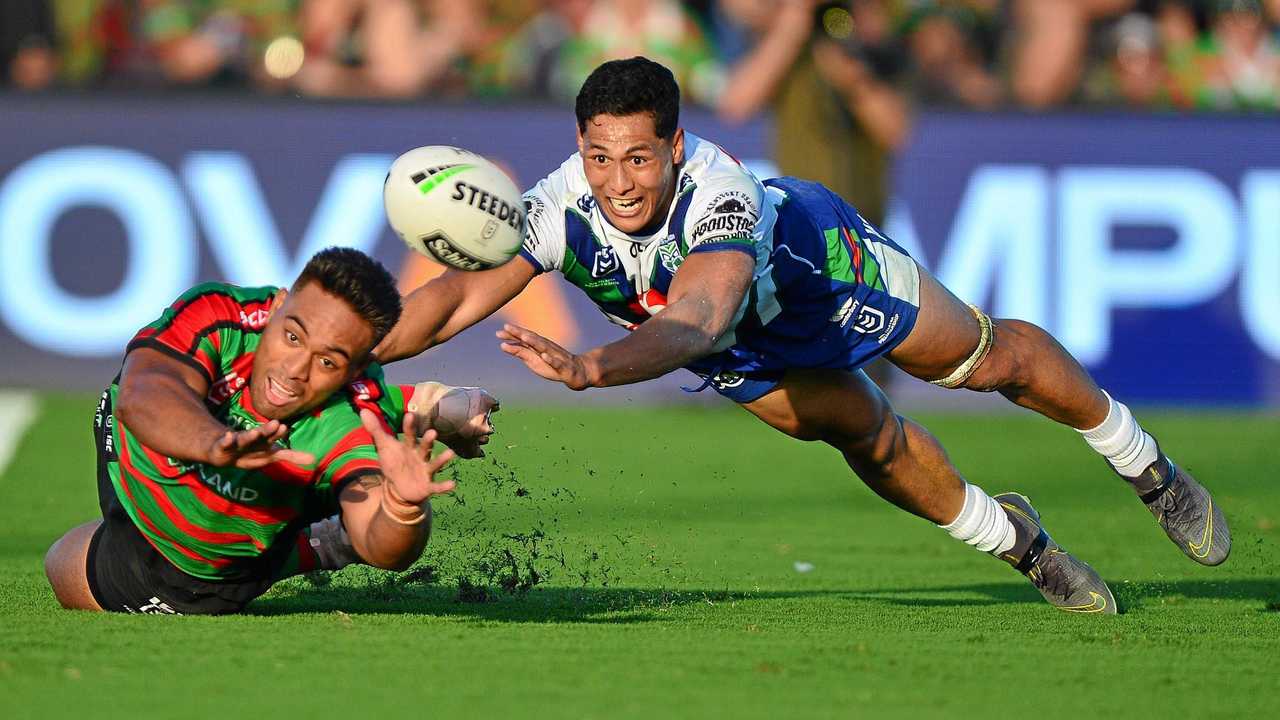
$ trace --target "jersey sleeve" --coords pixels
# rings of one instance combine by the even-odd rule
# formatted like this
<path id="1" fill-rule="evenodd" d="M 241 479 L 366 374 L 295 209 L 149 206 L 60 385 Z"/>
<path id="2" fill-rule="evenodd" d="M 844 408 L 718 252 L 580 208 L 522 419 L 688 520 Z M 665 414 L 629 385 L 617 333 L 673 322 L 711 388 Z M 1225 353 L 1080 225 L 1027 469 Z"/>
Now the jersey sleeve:
<path id="1" fill-rule="evenodd" d="M 565 186 L 561 169 L 540 181 L 523 196 L 526 209 L 526 236 L 520 252 L 540 273 L 561 269 L 565 252 L 565 227 L 563 201 Z"/>
<path id="2" fill-rule="evenodd" d="M 145 347 L 159 351 L 197 370 L 212 384 L 225 373 L 227 364 L 239 354 L 244 331 L 260 328 L 268 312 L 275 288 L 243 289 L 221 283 L 207 283 L 196 286 L 182 295 L 153 322 L 141 329 L 128 344 L 126 352 Z"/>
<path id="3" fill-rule="evenodd" d="M 336 415 L 329 447 L 316 467 L 318 487 L 330 486 L 337 494 L 348 483 L 363 476 L 380 472 L 376 450 L 372 437 L 360 422 L 359 411 L 367 408 L 377 415 L 389 433 L 396 434 L 401 430 L 406 407 L 414 392 L 413 386 L 390 385 L 386 383 L 379 366 L 372 363 L 363 375 L 350 383 L 345 391 L 347 411 Z"/>
<path id="4" fill-rule="evenodd" d="M 684 224 L 687 254 L 720 250 L 740 251 L 755 256 L 757 245 L 764 240 L 760 225 L 760 210 L 763 199 L 762 188 L 746 170 L 739 167 L 740 172 L 725 173 L 713 178 L 701 180 L 695 189 L 690 208 L 690 216 Z"/>

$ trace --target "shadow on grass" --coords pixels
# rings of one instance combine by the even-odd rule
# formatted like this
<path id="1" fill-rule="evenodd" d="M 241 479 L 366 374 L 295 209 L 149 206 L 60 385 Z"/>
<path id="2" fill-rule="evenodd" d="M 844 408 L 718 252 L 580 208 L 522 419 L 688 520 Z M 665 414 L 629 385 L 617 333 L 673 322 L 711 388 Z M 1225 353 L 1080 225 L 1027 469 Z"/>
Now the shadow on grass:
<path id="1" fill-rule="evenodd" d="M 1200 580 L 1159 580 L 1111 582 L 1110 586 L 1122 612 L 1133 611 L 1153 603 L 1164 604 L 1186 599 L 1213 599 L 1240 600 L 1259 603 L 1259 610 L 1280 612 L 1280 579 L 1255 578 L 1250 579 Z M 1041 595 L 1029 583 L 1014 582 L 1010 583 L 984 583 L 943 587 L 917 587 L 853 592 L 852 595 L 908 606 L 972 606 L 1011 603 L 1042 603 Z M 985 597 L 955 597 L 958 595 L 977 595 Z"/>
<path id="2" fill-rule="evenodd" d="M 748 600 L 794 599 L 826 595 L 848 595 L 838 591 L 762 591 L 630 589 L 626 588 L 570 588 L 540 587 L 519 595 L 490 595 L 485 598 L 460 599 L 458 588 L 438 586 L 415 586 L 389 581 L 362 588 L 310 588 L 289 595 L 260 598 L 247 608 L 246 614 L 267 616 L 300 613 L 392 614 L 424 614 L 444 616 L 464 616 L 482 620 L 507 622 L 628 624 L 670 619 L 665 613 L 677 608 L 700 604 L 712 606 Z"/>
<path id="3" fill-rule="evenodd" d="M 913 587 L 878 589 L 762 591 L 538 587 L 523 595 L 502 595 L 462 600 L 457 588 L 399 582 L 393 578 L 363 587 L 305 587 L 257 600 L 247 608 L 247 614 L 269 616 L 303 613 L 402 614 L 461 616 L 487 621 L 527 623 L 576 623 L 631 624 L 671 619 L 670 610 L 698 605 L 731 605 L 739 602 L 830 598 L 884 605 L 921 608 L 975 607 L 1022 603 L 1039 605 L 1045 602 L 1028 582 L 984 583 L 937 587 Z M 1174 603 L 1186 599 L 1224 599 L 1257 602 L 1259 611 L 1280 612 L 1280 579 L 1231 579 L 1227 580 L 1128 581 L 1111 585 L 1123 612 L 1139 610 L 1145 605 Z"/>

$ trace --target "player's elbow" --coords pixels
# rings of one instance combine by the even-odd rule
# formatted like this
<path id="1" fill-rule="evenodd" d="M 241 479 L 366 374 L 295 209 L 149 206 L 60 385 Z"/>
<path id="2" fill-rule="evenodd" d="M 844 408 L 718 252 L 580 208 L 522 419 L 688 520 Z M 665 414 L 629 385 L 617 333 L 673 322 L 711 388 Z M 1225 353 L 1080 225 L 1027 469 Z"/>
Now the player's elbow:
<path id="1" fill-rule="evenodd" d="M 140 424 L 145 405 L 144 398 L 145 393 L 138 387 L 136 382 L 131 382 L 126 378 L 120 383 L 113 409 L 114 413 L 126 427 L 136 427 Z"/>
<path id="2" fill-rule="evenodd" d="M 727 329 L 714 326 L 700 328 L 696 334 L 693 343 L 692 354 L 696 357 L 701 357 L 712 353 L 725 333 Z"/>
<path id="3" fill-rule="evenodd" d="M 414 554 L 392 559 L 385 559 L 375 562 L 366 563 L 379 569 L 397 572 L 407 571 L 420 556 L 420 554 Z"/>
<path id="4" fill-rule="evenodd" d="M 356 553 L 364 564 L 380 569 L 398 572 L 408 569 L 421 556 L 423 548 L 420 546 L 404 550 L 389 551 L 368 544 L 354 543 Z"/>

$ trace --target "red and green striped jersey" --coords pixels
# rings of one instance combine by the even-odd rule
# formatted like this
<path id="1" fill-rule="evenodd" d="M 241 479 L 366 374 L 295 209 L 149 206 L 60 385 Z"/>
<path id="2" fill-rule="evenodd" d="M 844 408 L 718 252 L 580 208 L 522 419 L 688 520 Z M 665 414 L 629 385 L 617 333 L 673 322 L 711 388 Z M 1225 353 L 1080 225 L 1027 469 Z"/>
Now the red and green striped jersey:
<path id="1" fill-rule="evenodd" d="M 300 526 L 338 512 L 338 493 L 347 482 L 378 469 L 372 438 L 362 427 L 357 413 L 362 406 L 377 410 L 393 428 L 399 428 L 412 387 L 388 386 L 378 365 L 372 363 L 364 374 L 309 413 L 291 419 L 287 445 L 317 457 L 315 466 L 304 467 L 280 462 L 252 471 L 189 463 L 165 456 L 147 447 L 115 416 L 114 435 L 118 458 L 108 468 L 117 496 L 141 532 L 176 567 L 197 578 L 230 581 L 251 576 L 275 542 L 292 542 Z M 248 388 L 255 354 L 276 287 L 245 288 L 210 282 L 191 289 L 134 337 L 127 349 L 152 348 L 195 368 L 210 381 L 206 405 L 216 418 L 234 429 L 249 429 L 267 421 L 252 408 Z M 114 383 L 110 389 L 113 407 L 119 387 Z"/>

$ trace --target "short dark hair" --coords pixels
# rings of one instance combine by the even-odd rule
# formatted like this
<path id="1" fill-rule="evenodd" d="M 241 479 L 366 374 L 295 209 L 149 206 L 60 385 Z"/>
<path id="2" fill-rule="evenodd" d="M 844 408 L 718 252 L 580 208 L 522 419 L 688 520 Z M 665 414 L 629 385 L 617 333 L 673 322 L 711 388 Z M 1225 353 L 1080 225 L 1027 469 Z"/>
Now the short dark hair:
<path id="1" fill-rule="evenodd" d="M 638 56 L 629 59 L 609 61 L 599 66 L 588 76 L 576 98 L 575 110 L 579 131 L 585 133 L 588 121 L 599 114 L 619 116 L 647 113 L 653 116 L 657 137 L 670 138 L 679 126 L 680 91 L 673 74 L 663 65 L 643 57 Z"/>
<path id="2" fill-rule="evenodd" d="M 292 291 L 296 292 L 310 282 L 314 282 L 327 292 L 342 299 L 374 329 L 375 343 L 381 340 L 395 325 L 401 313 L 401 297 L 393 277 L 382 264 L 360 250 L 342 247 L 329 247 L 311 257 L 293 285 Z"/>

